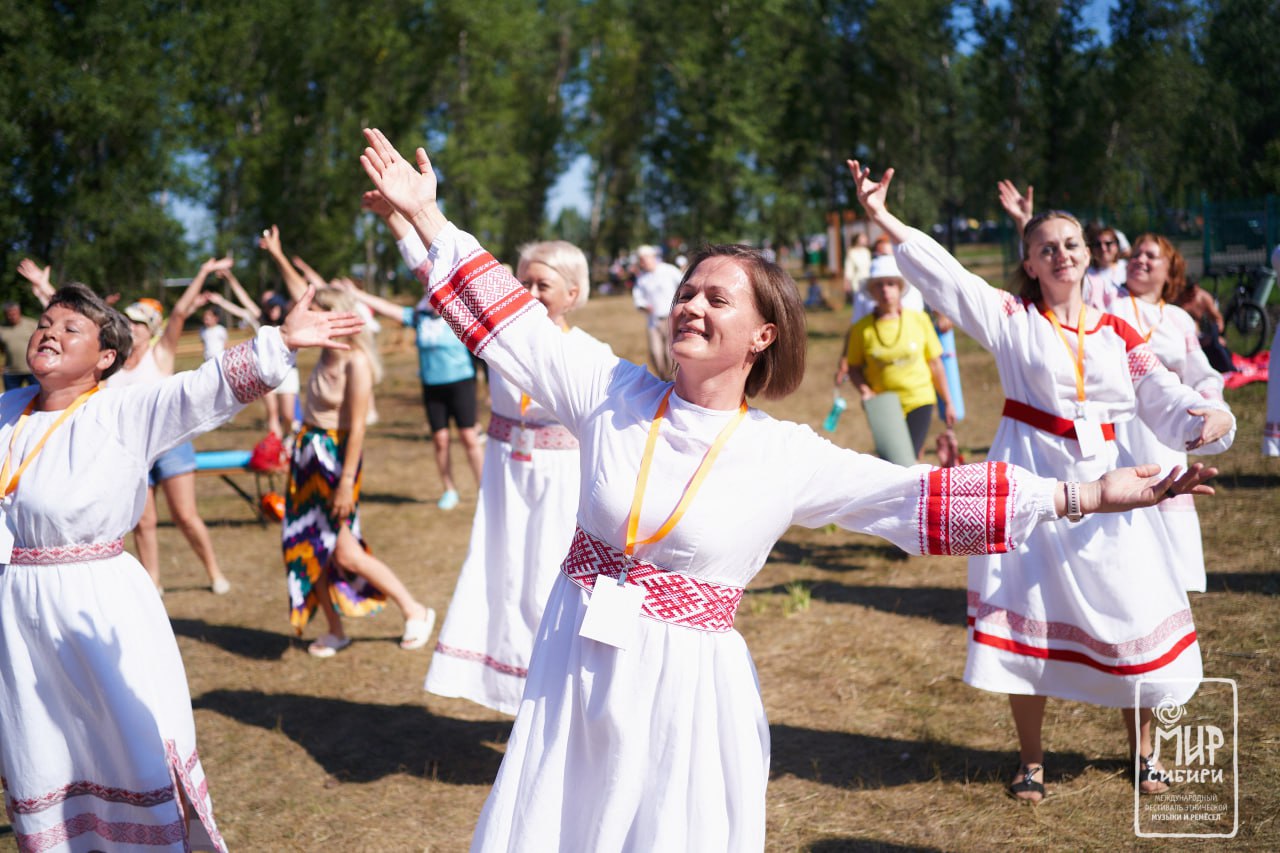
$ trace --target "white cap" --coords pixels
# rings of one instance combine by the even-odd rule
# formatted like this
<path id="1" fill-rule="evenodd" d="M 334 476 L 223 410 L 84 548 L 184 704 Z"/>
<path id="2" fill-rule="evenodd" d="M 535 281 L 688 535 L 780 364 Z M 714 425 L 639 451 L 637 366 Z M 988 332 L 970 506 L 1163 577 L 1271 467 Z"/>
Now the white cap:
<path id="1" fill-rule="evenodd" d="M 868 279 L 889 278 L 902 278 L 894 255 L 881 255 L 873 257 L 869 270 Z"/>

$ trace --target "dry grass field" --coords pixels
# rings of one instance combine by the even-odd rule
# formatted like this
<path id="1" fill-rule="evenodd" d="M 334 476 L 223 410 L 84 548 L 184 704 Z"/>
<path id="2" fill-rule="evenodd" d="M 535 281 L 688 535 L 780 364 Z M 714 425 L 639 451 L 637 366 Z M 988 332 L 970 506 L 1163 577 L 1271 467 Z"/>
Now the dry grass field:
<path id="1" fill-rule="evenodd" d="M 1164 849 L 1170 842 L 1135 838 L 1133 794 L 1117 712 L 1069 702 L 1050 701 L 1046 725 L 1049 798 L 1040 807 L 1019 806 L 1003 794 L 1015 763 L 1015 739 L 1004 698 L 967 687 L 961 680 L 965 655 L 965 560 L 908 558 L 883 541 L 838 530 L 793 529 L 781 541 L 745 596 L 737 623 L 755 657 L 774 745 L 767 811 L 770 851 L 982 851 L 1008 846 L 1053 850 Z M 421 691 L 431 651 L 404 652 L 396 646 L 402 623 L 393 612 L 347 623 L 357 642 L 331 660 L 314 660 L 290 633 L 277 526 L 260 526 L 248 506 L 215 477 L 199 482 L 202 509 L 233 591 L 223 598 L 210 595 L 191 552 L 172 524 L 160 529 L 167 606 L 186 664 L 203 757 L 221 829 L 233 851 L 464 851 L 503 752 L 510 720 L 462 700 L 444 700 Z M 1260 457 L 1266 389 L 1257 383 L 1227 395 L 1241 422 L 1235 448 L 1220 458 L 1219 496 L 1199 501 L 1209 570 L 1209 592 L 1192 596 L 1207 675 L 1238 681 L 1240 829 L 1236 839 L 1200 842 L 1197 848 L 1280 850 L 1280 535 L 1280 461 Z M 462 505 L 450 513 L 435 508 L 440 486 L 427 441 L 411 342 L 386 332 L 387 378 L 377 391 L 381 420 L 368 437 L 362 510 L 368 541 L 420 597 L 443 616 L 465 553 L 477 489 L 457 452 Z M 844 310 L 810 315 L 810 370 L 800 393 L 764 407 L 779 417 L 819 425 L 830 404 L 830 378 L 848 314 Z M 970 462 L 982 459 L 1003 401 L 993 363 L 966 338 L 960 352 L 968 416 L 958 433 Z M 626 357 L 643 358 L 642 322 L 626 298 L 596 298 L 573 319 Z M 248 449 L 263 432 L 260 406 L 197 442 L 201 449 Z M 857 408 L 846 413 L 833 440 L 860 451 L 872 445 Z M 0 850 L 16 849 L 7 827 L 0 834 Z"/>

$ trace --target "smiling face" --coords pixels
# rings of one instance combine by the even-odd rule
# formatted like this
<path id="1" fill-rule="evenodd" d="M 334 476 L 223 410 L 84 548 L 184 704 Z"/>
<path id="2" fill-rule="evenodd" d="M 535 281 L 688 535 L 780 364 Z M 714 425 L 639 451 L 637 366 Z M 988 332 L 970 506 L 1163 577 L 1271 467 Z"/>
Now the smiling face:
<path id="1" fill-rule="evenodd" d="M 677 291 L 670 316 L 672 352 L 682 371 L 694 367 L 711 372 L 740 369 L 754 361 L 755 357 L 773 342 L 777 333 L 776 325 L 765 321 L 757 307 L 751 283 L 741 265 L 731 257 L 712 257 L 700 263 Z"/>
<path id="2" fill-rule="evenodd" d="M 1158 242 L 1151 240 L 1143 240 L 1135 246 L 1126 268 L 1126 287 L 1134 296 L 1151 301 L 1156 301 L 1160 298 L 1169 275 L 1169 258 L 1165 256 Z"/>
<path id="3" fill-rule="evenodd" d="M 1092 265 L 1099 269 L 1105 269 L 1115 264 L 1119 255 L 1119 244 L 1115 231 L 1109 228 L 1099 231 L 1097 236 L 1088 243 Z"/>
<path id="4" fill-rule="evenodd" d="M 559 322 L 566 312 L 576 305 L 578 298 L 578 291 L 576 287 L 572 287 L 558 271 L 541 261 L 531 261 L 521 265 L 520 280 L 534 298 L 546 307 L 549 316 L 554 322 Z"/>
<path id="5" fill-rule="evenodd" d="M 87 377 L 97 378 L 114 363 L 117 355 L 115 350 L 100 348 L 100 327 L 88 318 L 62 305 L 54 304 L 42 314 L 27 347 L 27 358 L 31 371 L 43 387 L 55 387 L 83 380 Z"/>
<path id="6" fill-rule="evenodd" d="M 1072 290 L 1079 291 L 1090 257 L 1080 226 L 1071 219 L 1052 217 L 1044 220 L 1035 230 L 1024 238 L 1026 250 L 1023 262 L 1023 271 L 1031 278 L 1037 281 L 1045 298 L 1056 302 L 1065 299 Z"/>

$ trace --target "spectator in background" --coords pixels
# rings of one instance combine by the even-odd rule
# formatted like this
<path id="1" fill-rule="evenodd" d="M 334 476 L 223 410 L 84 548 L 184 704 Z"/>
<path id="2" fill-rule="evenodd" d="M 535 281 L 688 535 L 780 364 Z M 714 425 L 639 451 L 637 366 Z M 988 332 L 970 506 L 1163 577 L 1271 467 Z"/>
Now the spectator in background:
<path id="1" fill-rule="evenodd" d="M 1086 239 L 1092 261 L 1085 274 L 1083 295 L 1086 303 L 1102 311 L 1106 311 L 1110 304 L 1119 296 L 1126 279 L 1126 261 L 1122 258 L 1118 232 L 1113 228 L 1092 224 L 1086 231 Z"/>
<path id="2" fill-rule="evenodd" d="M 871 260 L 871 252 L 866 232 L 861 230 L 852 237 L 845 257 L 843 271 L 845 302 L 852 305 L 854 301 L 854 294 L 860 290 L 863 282 L 868 277 Z"/>
<path id="3" fill-rule="evenodd" d="M 203 351 L 203 359 L 207 360 L 219 357 L 225 349 L 228 337 L 228 330 L 221 324 L 217 309 L 212 304 L 212 294 L 202 294 L 201 303 L 205 305 L 201 315 L 201 328 L 199 332 Z"/>
<path id="4" fill-rule="evenodd" d="M 36 320 L 22 315 L 19 304 L 11 301 L 3 305 L 4 322 L 0 327 L 0 348 L 3 352 L 5 362 L 3 376 L 3 389 L 7 391 L 35 383 L 27 363 L 26 354 L 27 343 L 36 329 Z"/>
<path id="5" fill-rule="evenodd" d="M 675 266 L 661 261 L 656 246 L 642 245 L 636 251 L 638 272 L 632 294 L 636 307 L 648 314 L 647 329 L 650 364 L 655 375 L 661 379 L 670 379 L 672 375 L 672 363 L 670 351 L 670 329 L 667 321 L 676 290 L 681 282 L 681 273 Z"/>

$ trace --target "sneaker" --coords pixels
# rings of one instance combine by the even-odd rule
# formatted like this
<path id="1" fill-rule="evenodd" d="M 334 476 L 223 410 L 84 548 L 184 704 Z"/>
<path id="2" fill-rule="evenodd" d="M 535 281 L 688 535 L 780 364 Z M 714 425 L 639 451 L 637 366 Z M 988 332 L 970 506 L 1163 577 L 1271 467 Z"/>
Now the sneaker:
<path id="1" fill-rule="evenodd" d="M 438 508 L 442 510 L 451 510 L 457 507 L 460 499 L 458 493 L 451 489 L 444 492 L 444 493 L 437 503 Z"/>

